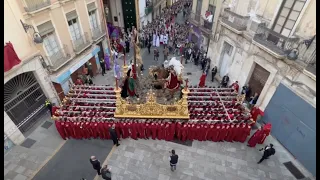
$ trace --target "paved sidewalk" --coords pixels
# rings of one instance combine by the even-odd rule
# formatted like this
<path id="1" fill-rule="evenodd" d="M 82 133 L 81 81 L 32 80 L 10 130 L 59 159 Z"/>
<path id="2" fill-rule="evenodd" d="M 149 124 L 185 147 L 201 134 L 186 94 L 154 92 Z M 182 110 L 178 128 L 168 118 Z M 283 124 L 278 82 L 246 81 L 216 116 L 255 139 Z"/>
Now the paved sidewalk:
<path id="1" fill-rule="evenodd" d="M 32 145 L 30 148 L 25 147 L 17 145 L 12 148 L 4 157 L 4 180 L 20 180 L 31 179 L 36 174 L 38 170 L 42 168 L 53 155 L 61 148 L 65 141 L 61 139 L 56 130 L 54 123 L 50 118 L 49 113 L 39 121 L 44 121 L 40 126 L 36 128 L 34 132 L 29 136 L 23 144 Z M 52 123 L 48 129 L 41 127 L 45 122 L 47 126 Z"/>
<path id="2" fill-rule="evenodd" d="M 268 180 L 272 179 L 277 180 L 295 180 L 293 176 L 285 167 L 282 163 L 289 161 L 293 161 L 296 166 L 308 177 L 308 173 L 299 166 L 285 149 L 270 135 L 264 144 L 273 143 L 276 150 L 276 154 L 258 165 L 257 162 L 263 154 L 257 150 L 265 145 L 259 145 L 255 148 L 246 147 L 246 143 L 212 142 L 204 142 L 194 141 L 191 147 L 186 146 L 170 142 L 155 140 L 138 140 L 126 139 L 121 141 L 121 145 L 115 149 L 107 163 L 111 169 L 113 180 L 201 180 Z M 175 149 L 180 158 L 177 166 L 177 171 L 171 173 L 168 159 L 170 149 Z M 99 180 L 103 180 L 100 176 Z"/>

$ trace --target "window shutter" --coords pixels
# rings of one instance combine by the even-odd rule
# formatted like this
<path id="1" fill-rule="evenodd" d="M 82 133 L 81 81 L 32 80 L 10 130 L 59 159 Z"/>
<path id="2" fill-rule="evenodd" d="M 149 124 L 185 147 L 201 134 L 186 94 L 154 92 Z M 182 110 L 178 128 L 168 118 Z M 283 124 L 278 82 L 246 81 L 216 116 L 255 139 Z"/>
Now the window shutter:
<path id="1" fill-rule="evenodd" d="M 38 26 L 37 27 L 38 30 L 40 35 L 43 36 L 50 33 L 54 32 L 55 30 L 51 21 L 49 21 L 47 22 L 42 24 Z"/>
<path id="2" fill-rule="evenodd" d="M 88 13 L 89 12 L 93 11 L 97 9 L 95 3 L 96 2 L 94 2 L 87 4 Z"/>
<path id="3" fill-rule="evenodd" d="M 66 15 L 67 21 L 69 21 L 73 19 L 77 18 L 77 13 L 75 9 L 74 11 L 68 12 Z"/>

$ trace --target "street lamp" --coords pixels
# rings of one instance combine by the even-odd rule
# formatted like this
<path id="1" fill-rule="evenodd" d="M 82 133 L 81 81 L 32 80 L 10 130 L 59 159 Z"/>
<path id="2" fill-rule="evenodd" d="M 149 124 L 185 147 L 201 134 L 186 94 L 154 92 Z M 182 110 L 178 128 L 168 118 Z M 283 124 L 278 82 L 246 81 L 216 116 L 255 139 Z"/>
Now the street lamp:
<path id="1" fill-rule="evenodd" d="M 28 24 L 22 22 L 22 20 L 20 20 L 21 23 L 26 33 L 27 33 L 27 31 L 31 28 L 32 28 L 34 32 L 33 35 L 33 41 L 37 44 L 39 44 L 43 42 L 43 40 L 41 36 L 38 32 L 37 33 L 32 25 L 28 25 Z"/>

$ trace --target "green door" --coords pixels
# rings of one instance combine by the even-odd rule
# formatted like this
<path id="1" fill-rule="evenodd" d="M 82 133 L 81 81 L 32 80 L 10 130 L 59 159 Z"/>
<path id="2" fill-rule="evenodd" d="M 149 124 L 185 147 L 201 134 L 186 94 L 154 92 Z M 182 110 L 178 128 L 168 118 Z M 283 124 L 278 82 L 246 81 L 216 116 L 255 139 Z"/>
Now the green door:
<path id="1" fill-rule="evenodd" d="M 136 16 L 135 5 L 135 1 L 133 0 L 122 0 L 123 16 L 124 20 L 124 24 L 126 31 L 129 27 L 130 31 L 133 25 L 134 26 L 136 27 Z"/>

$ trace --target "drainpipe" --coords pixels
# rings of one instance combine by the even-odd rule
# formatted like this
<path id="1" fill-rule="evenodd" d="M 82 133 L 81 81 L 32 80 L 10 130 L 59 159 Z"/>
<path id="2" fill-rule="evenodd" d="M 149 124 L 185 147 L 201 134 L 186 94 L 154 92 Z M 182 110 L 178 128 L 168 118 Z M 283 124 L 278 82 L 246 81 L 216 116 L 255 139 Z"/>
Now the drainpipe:
<path id="1" fill-rule="evenodd" d="M 104 0 L 100 0 L 102 15 L 103 13 L 102 19 L 103 17 L 103 22 L 104 26 L 106 29 L 106 33 L 108 45 L 109 53 L 111 60 L 113 59 L 112 56 L 111 50 L 111 46 L 110 42 L 108 29 L 107 24 L 106 17 L 105 17 L 106 15 L 104 6 L 103 1 Z"/>

